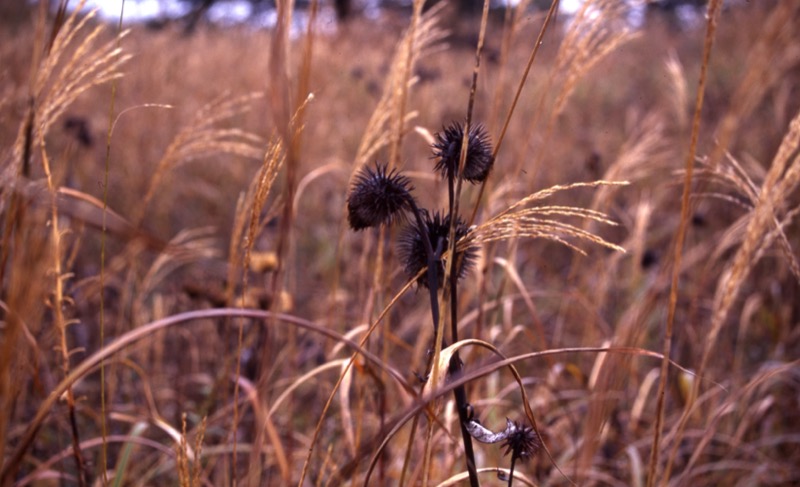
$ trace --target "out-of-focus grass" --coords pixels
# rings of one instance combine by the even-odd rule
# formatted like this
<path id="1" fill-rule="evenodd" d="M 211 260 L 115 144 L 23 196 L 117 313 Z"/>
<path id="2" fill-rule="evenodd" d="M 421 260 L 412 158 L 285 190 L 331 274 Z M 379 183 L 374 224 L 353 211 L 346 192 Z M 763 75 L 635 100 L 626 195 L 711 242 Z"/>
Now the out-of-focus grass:
<path id="1" fill-rule="evenodd" d="M 396 260 L 387 255 L 383 282 L 373 282 L 376 235 L 346 231 L 343 207 L 359 144 L 384 88 L 394 50 L 408 19 L 390 15 L 378 21 L 356 19 L 338 32 L 317 37 L 311 61 L 310 90 L 296 170 L 299 177 L 291 244 L 283 259 L 286 284 L 278 305 L 271 305 L 273 263 L 249 271 L 246 291 L 227 256 L 236 218 L 251 218 L 237 202 L 244 196 L 278 133 L 268 92 L 275 74 L 269 64 L 272 32 L 208 27 L 186 37 L 177 28 L 154 31 L 136 25 L 120 45 L 131 57 L 116 90 L 117 114 L 110 150 L 105 291 L 99 291 L 100 237 L 102 188 L 110 85 L 91 88 L 72 103 L 43 138 L 57 185 L 80 193 L 58 197 L 65 315 L 71 368 L 99 349 L 99 299 L 104 299 L 107 343 L 153 320 L 182 312 L 223 306 L 270 307 L 356 338 L 406 281 Z M 483 249 L 487 260 L 460 287 L 464 335 L 492 342 L 508 356 L 533 351 L 541 342 L 535 322 L 542 325 L 550 348 L 611 344 L 660 351 L 668 302 L 671 245 L 680 217 L 680 187 L 702 50 L 703 29 L 679 31 L 651 22 L 577 80 L 560 116 L 549 113 L 563 83 L 555 70 L 566 27 L 562 18 L 545 38 L 498 157 L 478 218 L 484 220 L 525 195 L 550 185 L 604 179 L 632 181 L 629 187 L 557 194 L 553 204 L 589 207 L 609 213 L 621 225 L 613 229 L 589 228 L 629 251 L 621 256 L 596 248 L 583 258 L 549 242 L 525 241 Z M 274 331 L 276 356 L 260 357 L 259 320 L 244 322 L 237 465 L 231 465 L 232 365 L 237 357 L 236 320 L 207 319 L 190 326 L 159 331 L 132 352 L 110 361 L 106 368 L 109 469 L 129 455 L 126 477 L 132 485 L 178 483 L 176 447 L 193 466 L 192 446 L 202 419 L 206 415 L 201 479 L 216 486 L 244 478 L 257 414 L 307 373 L 291 398 L 271 414 L 294 481 L 299 477 L 311 435 L 347 350 L 315 333 Z M 691 380 L 702 380 L 699 409 L 691 415 L 673 467 L 673 481 L 691 485 L 788 484 L 800 478 L 799 424 L 800 288 L 789 267 L 798 256 L 797 191 L 791 188 L 773 209 L 786 237 L 768 246 L 740 286 L 702 379 L 675 371 L 668 390 L 660 466 L 667 462 Z M 712 156 L 728 118 L 734 122 L 721 158 L 699 175 L 678 293 L 672 359 L 691 370 L 699 366 L 721 289 L 770 166 L 800 107 L 800 36 L 787 27 L 767 29 L 777 8 L 798 15 L 785 1 L 732 8 L 721 15 L 710 65 L 698 156 Z M 35 143 L 29 174 L 21 177 L 12 170 L 30 98 L 31 55 L 41 38 L 29 20 L 0 23 L 0 147 L 5 266 L 2 285 L 3 394 L 4 434 L 3 469 L 48 392 L 63 378 L 54 313 L 50 205 L 39 148 Z M 636 485 L 643 481 L 653 433 L 658 362 L 585 353 L 518 363 L 551 452 L 564 472 L 581 483 Z M 409 122 L 400 157 L 426 207 L 446 206 L 444 184 L 432 177 L 429 145 L 423 135 L 464 117 L 473 63 L 476 19 L 446 20 L 454 35 L 420 58 L 408 99 Z M 360 361 L 324 424 L 310 467 L 313 482 L 323 482 L 374 437 L 386 421 L 409 405 L 412 399 L 374 365 Z M 475 118 L 496 138 L 542 19 L 531 13 L 513 35 L 506 65 L 501 63 L 502 23 L 491 23 L 477 91 Z M 411 291 L 392 308 L 380 337 L 365 346 L 410 381 L 423 369 L 431 338 L 425 299 Z M 73 441 L 66 408 L 57 404 L 43 425 L 18 474 L 76 480 L 75 461 L 55 459 Z M 92 479 L 99 478 L 100 376 L 94 372 L 74 385 L 78 428 Z M 470 385 L 470 397 L 485 424 L 523 415 L 509 377 L 493 374 Z M 161 172 L 156 171 L 181 131 L 214 116 L 207 106 L 253 95 Z M 278 241 L 284 180 L 279 176 L 264 203 L 252 249 L 269 263 Z M 460 444 L 438 429 L 433 480 L 442 481 L 462 469 Z M 380 467 L 387 486 L 398 480 L 405 443 L 397 437 Z M 566 483 L 544 457 L 516 469 L 542 482 Z M 267 440 L 263 452 L 264 483 L 280 484 L 277 450 Z M 481 466 L 507 466 L 498 449 L 478 446 Z M 273 372 L 258 402 L 254 392 L 260 360 Z M 290 83 L 296 83 L 301 50 L 297 43 L 288 62 Z M 182 414 L 187 412 L 190 441 L 178 441 Z M 726 184 L 736 172 L 744 172 L 752 183 Z M 489 356 L 466 354 L 468 371 Z M 469 209 L 478 191 L 464 188 Z M 457 436 L 452 416 L 439 418 Z M 124 436 L 144 421 L 148 430 Z M 110 27 L 97 41 L 114 40 Z M 788 162 L 797 171 L 796 148 Z M 497 120 L 488 119 L 497 100 Z M 152 201 L 142 206 L 152 184 Z"/>

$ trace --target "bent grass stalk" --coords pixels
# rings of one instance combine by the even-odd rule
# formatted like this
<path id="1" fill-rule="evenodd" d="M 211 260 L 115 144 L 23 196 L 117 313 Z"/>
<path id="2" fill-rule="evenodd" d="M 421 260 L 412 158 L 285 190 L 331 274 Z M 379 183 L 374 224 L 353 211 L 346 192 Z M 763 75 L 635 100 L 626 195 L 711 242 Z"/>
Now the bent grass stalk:
<path id="1" fill-rule="evenodd" d="M 126 350 L 133 345 L 160 330 L 165 329 L 181 324 L 222 317 L 248 318 L 267 326 L 273 319 L 291 326 L 309 330 L 345 344 L 386 372 L 405 390 L 413 396 L 415 392 L 398 371 L 390 368 L 377 357 L 356 342 L 320 325 L 291 315 L 251 309 L 217 308 L 215 309 L 185 312 L 174 315 L 142 325 L 122 335 L 72 368 L 67 376 L 53 388 L 40 406 L 20 437 L 19 442 L 0 470 L 0 485 L 8 485 L 13 479 L 16 473 L 23 463 L 23 458 L 37 435 L 44 421 L 50 414 L 53 407 L 68 390 L 79 380 L 96 370 L 104 360 Z"/>
<path id="2" fill-rule="evenodd" d="M 660 361 L 664 358 L 662 354 L 644 349 L 628 347 L 573 347 L 534 352 L 501 359 L 474 370 L 430 392 L 425 396 L 418 398 L 417 402 L 402 413 L 392 422 L 393 426 L 386 432 L 381 433 L 379 445 L 371 456 L 370 469 L 375 465 L 379 456 L 391 440 L 406 423 L 436 400 L 451 392 L 458 387 L 507 367 L 517 379 L 518 375 L 514 367 L 515 363 L 538 358 L 574 353 L 614 353 L 652 358 Z M 671 360 L 667 359 L 672 366 L 683 372 L 695 376 L 691 371 Z M 528 401 L 523 401 L 525 412 L 529 420 L 534 417 Z M 520 378 L 518 382 L 521 394 L 526 394 Z M 343 472 L 351 471 L 353 467 L 346 467 L 339 470 Z M 473 343 L 483 346 L 485 342 L 475 340 Z M 569 479 L 562 471 L 564 478 Z M 546 445 L 542 448 L 547 451 Z M 558 470 L 558 465 L 554 464 Z"/>

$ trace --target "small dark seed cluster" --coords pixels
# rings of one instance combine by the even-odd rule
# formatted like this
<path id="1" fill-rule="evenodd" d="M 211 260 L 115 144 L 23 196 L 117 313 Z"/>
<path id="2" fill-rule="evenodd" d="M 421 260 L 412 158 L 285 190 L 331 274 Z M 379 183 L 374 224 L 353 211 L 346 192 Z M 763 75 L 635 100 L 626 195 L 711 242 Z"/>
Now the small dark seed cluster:
<path id="1" fill-rule="evenodd" d="M 471 126 L 466 135 L 467 147 L 463 166 L 460 166 L 462 146 L 465 139 L 465 126 L 455 121 L 435 135 L 432 147 L 433 156 L 437 161 L 434 168 L 448 182 L 449 212 L 421 210 L 412 194 L 413 187 L 409 179 L 386 165 L 376 164 L 374 169 L 364 166 L 355 178 L 347 200 L 348 223 L 356 231 L 402 221 L 409 223 L 399 236 L 398 253 L 407 275 L 430 292 L 433 321 L 435 333 L 439 333 L 438 296 L 437 290 L 443 287 L 446 267 L 443 257 L 453 243 L 450 238 L 452 228 L 456 243 L 466 237 L 469 231 L 465 222 L 458 218 L 456 209 L 456 184 L 461 178 L 475 184 L 484 182 L 492 169 L 494 161 L 492 146 L 488 135 L 481 125 Z M 506 455 L 511 454 L 511 468 L 510 487 L 516 460 L 526 460 L 536 455 L 542 447 L 542 443 L 534 428 L 507 419 L 506 430 L 495 433 L 479 424 L 466 401 L 466 392 L 461 388 L 461 396 L 456 389 L 456 400 L 462 413 L 468 411 L 466 418 L 461 413 L 465 450 L 472 453 L 472 438 L 483 443 L 501 443 Z M 459 279 L 465 276 L 476 258 L 476 247 L 455 251 L 451 268 L 452 277 Z M 453 300 L 451 320 L 453 341 L 458 341 L 456 287 L 455 282 L 450 296 Z M 469 452 L 467 462 L 471 484 L 476 485 L 473 455 Z M 456 353 L 451 362 L 451 371 L 461 371 L 460 359 Z"/>
<path id="2" fill-rule="evenodd" d="M 492 147 L 488 135 L 482 125 L 474 125 L 469 131 L 467 153 L 464 168 L 463 178 L 474 184 L 485 181 L 493 165 Z M 435 170 L 441 173 L 442 177 L 448 179 L 454 179 L 458 174 L 460 156 L 464 134 L 464 127 L 461 123 L 453 122 L 441 132 L 436 134 L 433 146 L 433 156 L 440 159 L 435 166 Z"/>
<path id="3" fill-rule="evenodd" d="M 398 252 L 405 267 L 406 274 L 410 277 L 416 276 L 428 264 L 423 240 L 424 236 L 415 226 L 405 228 L 399 239 Z M 440 252 L 449 247 L 449 234 L 451 222 L 450 215 L 441 215 L 437 211 L 431 215 L 427 210 L 422 210 L 422 220 L 426 228 L 427 236 L 433 249 Z M 456 266 L 453 271 L 460 280 L 469 270 L 475 259 L 476 249 L 470 248 L 465 251 L 456 252 Z M 456 221 L 455 234 L 457 241 L 466 235 L 468 230 L 466 225 L 460 218 Z M 444 263 L 439 261 L 438 280 L 437 287 L 442 288 L 444 275 Z M 426 271 L 417 278 L 418 285 L 428 288 L 428 275 Z"/>
<path id="4" fill-rule="evenodd" d="M 449 214 L 431 213 L 418 207 L 412 194 L 413 188 L 409 179 L 395 169 L 389 170 L 387 165 L 377 163 L 374 168 L 365 166 L 355 178 L 347 200 L 348 221 L 351 228 L 357 231 L 377 226 L 409 221 L 409 216 L 413 216 L 413 220 L 400 238 L 399 253 L 409 277 L 413 277 L 434 261 L 440 266 L 437 273 L 438 287 L 443 285 L 444 265 L 440 257 L 449 247 L 448 239 L 451 221 Z M 434 169 L 447 179 L 450 185 L 451 197 L 453 184 L 458 176 L 460 153 L 464 135 L 464 125 L 455 121 L 436 135 L 432 148 L 433 156 L 438 159 Z M 462 177 L 473 183 L 485 181 L 493 165 L 492 147 L 487 133 L 481 125 L 476 125 L 468 131 L 468 148 Z M 475 248 L 457 253 L 454 270 L 458 278 L 463 277 L 468 271 L 476 253 Z M 459 219 L 455 226 L 457 240 L 468 234 L 466 224 Z M 420 286 L 429 287 L 427 271 L 416 279 Z"/>
<path id="5" fill-rule="evenodd" d="M 438 212 L 431 213 L 424 209 L 419 209 L 412 194 L 413 187 L 409 179 L 395 170 L 388 170 L 386 165 L 376 164 L 374 169 L 366 166 L 356 176 L 347 201 L 348 221 L 351 228 L 357 231 L 382 225 L 390 225 L 398 221 L 409 222 L 409 214 L 414 215 L 414 219 L 401 234 L 398 251 L 408 277 L 414 277 L 428 265 L 429 259 L 424 239 L 428 239 L 431 248 L 439 257 L 448 248 L 451 219 L 449 215 L 442 215 Z M 476 253 L 475 248 L 457 253 L 456 270 L 458 278 L 463 277 L 468 271 Z M 467 226 L 460 218 L 456 223 L 456 236 L 457 240 L 467 235 Z M 438 288 L 443 285 L 444 263 L 437 257 L 439 267 L 438 278 Z M 429 288 L 427 272 L 417 279 L 418 285 Z"/>
<path id="6" fill-rule="evenodd" d="M 542 446 L 541 440 L 533 428 L 515 421 L 513 424 L 514 428 L 509 428 L 509 433 L 501 447 L 507 450 L 503 453 L 507 455 L 510 453 L 515 457 L 524 461 L 529 459 L 536 455 Z"/>
<path id="7" fill-rule="evenodd" d="M 366 228 L 378 226 L 382 224 L 391 225 L 395 220 L 404 218 L 404 211 L 410 209 L 411 192 L 412 187 L 409 179 L 395 170 L 387 171 L 387 165 L 376 164 L 375 171 L 366 165 L 356 177 L 347 202 L 348 214 L 348 221 L 352 229 L 358 231 Z"/>

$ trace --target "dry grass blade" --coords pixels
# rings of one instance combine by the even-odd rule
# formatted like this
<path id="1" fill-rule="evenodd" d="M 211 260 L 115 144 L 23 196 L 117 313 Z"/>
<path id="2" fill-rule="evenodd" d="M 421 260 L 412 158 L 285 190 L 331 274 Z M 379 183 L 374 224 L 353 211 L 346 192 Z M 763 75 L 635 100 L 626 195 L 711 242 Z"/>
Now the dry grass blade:
<path id="1" fill-rule="evenodd" d="M 674 241 L 672 271 L 667 321 L 665 327 L 663 350 L 666 358 L 671 353 L 672 339 L 678 293 L 678 283 L 681 270 L 681 263 L 685 238 L 689 220 L 690 204 L 690 195 L 701 120 L 701 113 L 705 94 L 707 73 L 716 30 L 717 15 L 721 6 L 721 1 L 711 0 L 708 6 L 705 39 L 697 91 L 689 146 L 685 161 L 685 172 L 681 203 L 680 220 L 676 237 Z M 648 468 L 647 487 L 652 487 L 656 481 L 661 436 L 664 418 L 664 405 L 668 366 L 665 357 L 661 363 L 661 373 L 657 393 L 656 420 L 650 458 Z M 671 459 L 665 470 L 665 478 L 669 478 L 671 466 Z M 686 413 L 690 409 L 687 404 Z"/>
<path id="2" fill-rule="evenodd" d="M 52 389 L 27 426 L 13 452 L 0 470 L 0 485 L 5 485 L 13 479 L 17 471 L 22 465 L 24 456 L 34 440 L 43 422 L 51 412 L 53 407 L 63 394 L 79 380 L 98 368 L 102 361 L 125 350 L 159 330 L 171 327 L 183 323 L 210 318 L 231 317 L 250 318 L 263 325 L 273 323 L 273 318 L 279 322 L 310 330 L 337 341 L 344 343 L 385 371 L 407 391 L 414 396 L 414 391 L 399 372 L 387 366 L 382 360 L 353 341 L 325 327 L 297 317 L 280 313 L 273 313 L 259 310 L 220 308 L 216 309 L 186 312 L 160 319 L 136 328 L 117 338 L 102 349 L 85 359 L 72 369 L 68 375 Z M 177 433 L 174 438 L 179 439 Z"/>
<path id="3" fill-rule="evenodd" d="M 144 446 L 160 453 L 165 456 L 171 457 L 175 456 L 175 449 L 166 446 L 156 441 L 138 436 L 117 434 L 119 435 L 110 435 L 105 438 L 94 438 L 82 441 L 81 446 L 81 450 L 90 450 L 102 446 L 104 441 L 110 444 L 134 444 Z M 36 470 L 18 480 L 15 485 L 18 487 L 23 487 L 29 485 L 36 485 L 37 481 L 45 482 L 60 474 L 56 471 L 50 469 L 59 463 L 64 461 L 72 452 L 71 447 L 49 458 L 44 462 L 37 466 Z"/>
<path id="4" fill-rule="evenodd" d="M 399 102 L 400 87 L 404 85 L 406 90 L 410 89 L 416 82 L 414 78 L 405 78 L 406 71 L 411 72 L 419 59 L 430 52 L 435 45 L 445 37 L 446 32 L 438 27 L 439 17 L 444 6 L 439 3 L 422 15 L 416 28 L 408 31 L 398 43 L 390 64 L 389 72 L 384 84 L 383 93 L 365 129 L 356 155 L 354 160 L 353 175 L 357 174 L 360 167 L 369 162 L 377 152 L 388 145 L 392 136 L 391 118 L 393 111 Z M 417 115 L 413 112 L 403 114 L 403 125 L 409 122 Z M 411 45 L 410 52 L 404 49 Z"/>
<path id="5" fill-rule="evenodd" d="M 508 276 L 520 293 L 534 325 L 537 335 L 536 345 L 541 349 L 548 349 L 549 347 L 545 331 L 544 326 L 538 316 L 536 308 L 529 292 L 526 288 L 525 284 L 518 271 L 514 265 L 506 259 L 499 257 L 495 257 L 494 261 L 503 268 Z"/>
<path id="6" fill-rule="evenodd" d="M 199 110 L 190 124 L 179 132 L 170 144 L 157 166 L 152 176 L 147 190 L 133 220 L 136 224 L 140 224 L 146 214 L 147 208 L 167 173 L 186 163 L 202 157 L 208 157 L 219 154 L 231 154 L 252 159 L 260 159 L 263 155 L 263 140 L 257 135 L 241 129 L 229 129 L 218 127 L 223 123 L 252 109 L 253 102 L 263 97 L 262 93 L 253 93 L 232 98 L 227 94 L 222 95 Z"/>
<path id="7" fill-rule="evenodd" d="M 553 68 L 547 82 L 547 88 L 543 91 L 532 122 L 532 128 L 538 125 L 540 115 L 546 112 L 545 105 L 552 101 L 549 111 L 550 115 L 542 140 L 549 141 L 557 118 L 564 110 L 579 81 L 596 65 L 618 47 L 636 37 L 625 22 L 625 4 L 616 0 L 589 0 L 584 3 L 573 19 L 561 45 Z M 534 165 L 535 171 L 539 166 L 546 153 L 546 144 L 542 144 Z M 519 174 L 524 160 L 520 159 L 514 172 Z M 551 90 L 554 86 L 559 87 L 554 97 Z"/>
<path id="8" fill-rule="evenodd" d="M 436 400 L 450 393 L 456 388 L 522 361 L 574 353 L 611 353 L 653 358 L 657 360 L 663 360 L 664 356 L 659 353 L 639 348 L 627 347 L 576 347 L 554 349 L 538 352 L 533 352 L 515 356 L 496 361 L 465 374 L 457 379 L 451 381 L 424 396 L 419 398 L 417 402 L 390 422 L 392 426 L 381 432 L 376 439 L 379 446 L 372 449 L 371 462 L 372 467 L 376 463 L 378 458 L 389 442 L 405 424 Z M 458 346 L 469 344 L 489 345 L 489 349 L 495 349 L 490 344 L 477 340 L 463 340 Z M 526 399 L 523 403 L 529 420 L 535 425 L 529 403 Z M 667 358 L 668 363 L 680 370 L 693 376 L 692 372 Z M 348 465 L 340 471 L 343 475 L 353 470 L 354 465 Z M 511 368 L 512 372 L 517 377 L 515 368 Z M 361 459 L 357 457 L 353 463 L 357 463 Z M 371 447 L 373 442 L 365 443 Z M 524 394 L 524 387 L 520 390 Z"/>
<path id="9" fill-rule="evenodd" d="M 235 283 L 235 273 L 241 268 L 242 291 L 240 306 L 244 308 L 244 300 L 248 290 L 248 279 L 252 253 L 257 237 L 265 224 L 265 219 L 262 215 L 268 197 L 281 168 L 286 161 L 286 154 L 280 141 L 272 141 L 263 154 L 262 164 L 256 177 L 250 185 L 246 195 L 238 204 L 232 237 L 229 246 L 230 250 L 228 275 L 229 279 L 226 291 L 226 299 L 232 302 Z M 241 360 L 244 338 L 243 324 L 239 322 L 237 338 L 234 397 L 238 397 L 241 374 Z M 237 433 L 239 418 L 238 402 L 234 401 L 233 421 L 231 427 L 231 435 L 233 439 L 233 458 L 235 463 L 238 449 Z M 268 426 L 273 425 L 268 413 L 262 421 Z M 245 223 L 249 220 L 245 235 Z M 240 268 L 238 261 L 242 255 Z"/>
<path id="10" fill-rule="evenodd" d="M 340 378 L 342 376 L 342 381 L 338 391 L 342 428 L 344 432 L 345 442 L 352 455 L 356 449 L 355 431 L 351 406 L 351 391 L 354 380 L 354 368 L 348 366 L 348 362 L 341 366 Z"/>
<path id="11" fill-rule="evenodd" d="M 280 394 L 270 406 L 269 415 L 272 415 L 277 412 L 281 405 L 288 397 L 291 393 L 301 386 L 309 382 L 315 376 L 330 369 L 336 369 L 347 363 L 347 359 L 336 359 L 324 363 L 301 376 L 296 380 Z"/>
<path id="12" fill-rule="evenodd" d="M 692 454 L 682 476 L 686 479 L 691 479 L 694 466 L 698 460 L 705 452 L 710 442 L 715 438 L 719 423 L 739 409 L 735 406 L 750 404 L 761 398 L 765 397 L 769 385 L 783 380 L 783 376 L 795 374 L 800 363 L 798 360 L 792 362 L 772 364 L 757 374 L 746 384 L 742 387 L 737 389 L 729 398 L 717 407 L 709 417 L 704 434 L 698 445 L 693 448 Z M 747 414 L 741 420 L 738 428 L 738 432 L 745 432 L 755 414 Z M 737 441 L 741 443 L 741 433 Z M 756 407 L 763 407 L 757 403 Z"/>
<path id="13" fill-rule="evenodd" d="M 56 188 L 57 196 L 57 208 L 60 215 L 68 218 L 74 223 L 78 222 L 82 225 L 99 230 L 104 230 L 117 237 L 124 242 L 139 241 L 146 247 L 153 250 L 160 251 L 167 249 L 169 244 L 162 239 L 148 232 L 138 229 L 127 219 L 119 213 L 108 207 L 104 208 L 103 202 L 97 198 L 85 192 L 63 186 Z M 51 204 L 50 195 L 41 191 L 41 187 L 38 183 L 32 182 L 20 187 L 19 193 L 25 196 L 37 208 L 42 207 L 46 208 Z M 105 213 L 105 224 L 103 221 Z"/>
<path id="14" fill-rule="evenodd" d="M 800 181 L 800 112 L 792 122 L 788 131 L 767 175 L 747 226 L 742 243 L 730 266 L 723 274 L 717 288 L 711 326 L 699 371 L 703 371 L 712 352 L 718 335 L 738 294 L 743 282 L 757 262 L 756 256 L 763 246 L 773 224 L 776 210 L 780 208 L 795 189 Z"/>
<path id="15" fill-rule="evenodd" d="M 559 0 L 551 0 L 549 9 L 537 37 L 526 64 L 525 70 L 519 82 L 510 108 L 498 137 L 497 143 L 494 148 L 493 157 L 496 157 L 505 138 L 510 122 L 518 103 L 523 89 L 525 85 L 539 49 L 541 47 L 544 36 L 550 24 L 551 19 L 555 17 L 559 4 Z M 522 14 L 524 8 L 528 2 L 521 2 L 518 6 L 515 18 Z M 474 221 L 477 206 L 470 221 Z M 482 185 L 481 193 L 486 186 Z"/>
<path id="16" fill-rule="evenodd" d="M 325 417 L 329 409 L 338 390 L 345 378 L 345 375 L 353 365 L 358 356 L 358 353 L 354 353 L 337 380 L 323 408 L 322 412 L 318 421 L 306 456 L 298 485 L 303 485 L 303 481 L 307 475 L 312 454 L 322 428 Z M 412 285 L 416 279 L 412 279 L 400 290 L 396 294 L 386 306 L 370 326 L 359 342 L 358 347 L 363 346 L 377 327 L 383 320 L 399 299 Z M 409 387 L 408 389 L 412 396 L 417 396 L 416 391 Z"/>
<path id="17" fill-rule="evenodd" d="M 799 54 L 794 35 L 800 10 L 800 2 L 780 2 L 773 10 L 762 26 L 759 37 L 749 51 L 744 71 L 744 76 L 732 97 L 736 101 L 722 120 L 718 129 L 717 143 L 710 157 L 710 164 L 713 168 L 718 164 L 731 139 L 736 133 L 742 121 L 747 119 L 770 89 L 782 79 L 785 72 L 795 66 Z"/>
<path id="18" fill-rule="evenodd" d="M 142 297 L 146 296 L 156 288 L 172 272 L 189 263 L 204 259 L 212 259 L 219 256 L 219 252 L 215 247 L 216 241 L 213 237 L 214 228 L 184 229 L 169 242 L 170 251 L 161 253 L 156 259 L 148 270 L 143 280 L 143 285 L 140 292 Z"/>
<path id="19" fill-rule="evenodd" d="M 436 485 L 436 487 L 448 487 L 458 485 L 462 482 L 468 479 L 468 472 L 462 472 L 451 477 Z M 500 468 L 493 468 L 481 468 L 477 469 L 478 474 L 487 473 L 494 474 L 494 477 L 503 480 L 508 478 L 510 472 L 508 469 Z M 531 487 L 535 487 L 538 485 L 535 482 L 519 472 L 515 471 L 513 475 L 514 479 L 520 481 L 524 485 Z"/>
<path id="20" fill-rule="evenodd" d="M 786 201 L 800 181 L 800 112 L 791 123 L 788 131 L 774 159 L 759 193 L 759 197 L 749 219 L 742 243 L 728 268 L 723 272 L 717 286 L 709 333 L 707 335 L 701 361 L 697 373 L 704 374 L 720 333 L 727 320 L 728 315 L 745 280 L 757 262 L 756 258 L 765 244 L 775 221 L 775 213 Z M 689 400 L 682 416 L 676 427 L 676 439 L 667 469 L 671 467 L 685 427 L 690 418 L 690 412 L 694 401 Z M 695 382 L 691 396 L 695 399 L 698 395 L 700 384 Z"/>

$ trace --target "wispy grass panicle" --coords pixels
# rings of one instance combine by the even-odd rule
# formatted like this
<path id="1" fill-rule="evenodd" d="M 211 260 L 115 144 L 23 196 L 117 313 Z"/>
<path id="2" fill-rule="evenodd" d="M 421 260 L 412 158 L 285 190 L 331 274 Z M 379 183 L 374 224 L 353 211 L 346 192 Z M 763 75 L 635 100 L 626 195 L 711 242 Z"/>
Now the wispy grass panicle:
<path id="1" fill-rule="evenodd" d="M 352 230 L 360 230 L 385 224 L 389 225 L 395 221 L 405 219 L 405 211 L 411 209 L 412 205 L 411 191 L 413 187 L 409 179 L 401 174 L 395 169 L 389 170 L 387 166 L 377 163 L 374 170 L 368 166 L 364 166 L 355 178 L 347 200 L 348 222 Z"/>
<path id="2" fill-rule="evenodd" d="M 485 181 L 493 167 L 494 159 L 490 137 L 482 125 L 478 124 L 470 127 L 467 154 L 464 166 L 463 179 L 475 184 Z M 432 146 L 434 157 L 439 159 L 435 166 L 435 170 L 441 174 L 444 179 L 453 180 L 458 176 L 459 162 L 464 136 L 464 125 L 458 122 L 454 122 L 435 135 L 435 141 Z"/>
<path id="3" fill-rule="evenodd" d="M 389 64 L 390 68 L 384 85 L 382 94 L 363 133 L 355 159 L 355 164 L 366 164 L 376 153 L 389 144 L 392 138 L 392 115 L 397 113 L 397 105 L 401 103 L 402 93 L 407 92 L 419 81 L 418 77 L 406 77 L 406 73 L 412 73 L 419 60 L 436 49 L 440 41 L 445 38 L 446 32 L 439 25 L 441 13 L 445 4 L 435 4 L 421 15 L 417 28 L 408 30 L 400 40 Z M 415 111 L 406 112 L 402 120 L 405 126 L 419 114 Z M 409 56 L 408 48 L 409 44 L 412 48 Z"/>
<path id="4" fill-rule="evenodd" d="M 227 154 L 234 155 L 253 160 L 260 160 L 264 154 L 263 148 L 264 140 L 258 135 L 252 132 L 236 128 L 225 128 L 224 124 L 228 123 L 233 119 L 252 110 L 254 102 L 264 97 L 263 93 L 254 92 L 239 96 L 232 96 L 228 93 L 224 93 L 200 108 L 193 118 L 192 122 L 181 130 L 170 143 L 150 178 L 147 189 L 138 207 L 133 220 L 138 224 L 142 222 L 146 215 L 150 204 L 170 172 L 185 164 L 199 159 Z"/>
<path id="5" fill-rule="evenodd" d="M 552 186 L 523 198 L 485 222 L 470 229 L 465 236 L 457 241 L 457 248 L 461 250 L 488 242 L 522 237 L 533 238 L 544 238 L 564 245 L 581 254 L 586 252 L 568 240 L 575 239 L 594 243 L 616 251 L 625 252 L 623 248 L 604 239 L 593 233 L 553 217 L 574 217 L 585 220 L 590 220 L 612 226 L 617 225 L 605 214 L 595 210 L 579 207 L 553 205 L 527 206 L 534 202 L 544 200 L 559 192 L 585 187 L 624 186 L 630 184 L 625 181 L 599 181 Z"/>
<path id="6" fill-rule="evenodd" d="M 93 87 L 121 77 L 121 69 L 131 58 L 131 54 L 126 54 L 117 44 L 118 38 L 103 42 L 102 35 L 107 26 L 100 24 L 94 25 L 92 21 L 97 16 L 97 9 L 93 9 L 84 15 L 82 11 L 85 1 L 81 1 L 59 30 L 54 39 L 49 53 L 36 68 L 36 76 L 33 82 L 32 95 L 36 101 L 36 140 L 48 133 L 56 121 L 79 96 Z M 128 30 L 120 33 L 120 39 L 128 34 Z"/>

